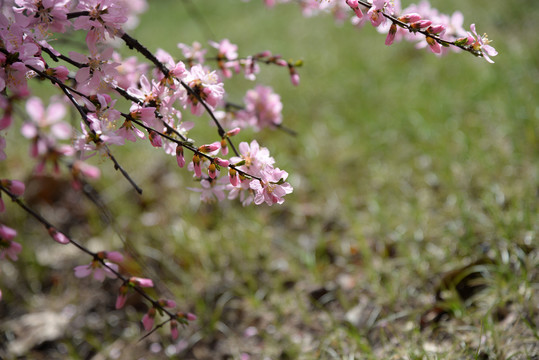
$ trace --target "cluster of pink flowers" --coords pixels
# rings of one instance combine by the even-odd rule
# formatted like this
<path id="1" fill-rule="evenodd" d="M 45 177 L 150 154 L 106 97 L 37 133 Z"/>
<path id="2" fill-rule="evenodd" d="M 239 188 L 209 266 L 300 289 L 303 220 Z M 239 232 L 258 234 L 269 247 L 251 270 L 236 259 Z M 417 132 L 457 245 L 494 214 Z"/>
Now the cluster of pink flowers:
<path id="1" fill-rule="evenodd" d="M 35 161 L 35 171 L 39 173 L 52 170 L 59 176 L 65 169 L 75 189 L 82 188 L 83 181 L 99 177 L 101 170 L 85 162 L 90 156 L 103 155 L 113 159 L 112 148 L 147 139 L 151 146 L 162 149 L 166 154 L 175 156 L 179 166 L 189 169 L 201 186 L 194 189 L 205 202 L 240 196 L 244 204 L 281 203 L 293 189 L 286 181 L 287 173 L 275 167 L 267 149 L 259 149 L 255 140 L 250 147 L 243 142 L 238 153 L 231 139 L 243 128 L 250 127 L 257 129 L 282 124 L 280 97 L 270 88 L 259 85 L 245 94 L 245 108 L 230 108 L 226 100 L 225 81 L 235 75 L 241 74 L 250 81 L 256 80 L 261 64 L 273 65 L 287 69 L 293 85 L 300 83 L 296 68 L 301 64 L 286 61 L 266 50 L 251 56 L 239 57 L 237 46 L 227 39 L 209 43 L 209 49 L 203 49 L 200 44 L 178 45 L 185 58 L 179 62 L 165 50 L 157 49 L 155 55 L 136 43 L 125 31 L 127 23 L 146 6 L 145 1 L 79 0 L 15 0 L 2 2 L 0 16 L 0 107 L 3 111 L 0 120 L 0 160 L 6 160 L 10 154 L 5 135 L 17 124 L 13 120 L 17 103 L 25 102 L 25 112 L 19 130 L 29 143 L 29 157 Z M 123 255 L 112 250 L 93 253 L 67 236 L 38 215 L 51 239 L 62 245 L 72 244 L 93 257 L 90 263 L 74 267 L 75 278 L 91 277 L 101 282 L 108 278 L 123 280 L 116 302 L 118 310 L 125 305 L 130 291 L 142 292 L 154 286 L 153 280 L 136 277 L 124 277 L 121 266 Z M 195 314 L 180 312 L 169 312 L 177 303 L 167 299 L 156 300 L 146 297 L 152 303 L 141 321 L 145 330 L 151 331 L 157 314 L 168 315 L 172 338 L 178 338 L 178 324 L 196 320 Z M 198 146 L 187 135 L 195 123 L 183 118 L 200 116 L 208 114 L 218 127 L 217 142 Z M 17 260 L 23 245 L 13 240 L 18 232 L 0 223 L 0 259 Z M 82 31 L 85 35 L 85 50 L 62 53 L 56 49 L 53 41 L 73 31 Z M 47 81 L 59 92 L 47 101 L 32 95 L 29 83 L 34 77 Z M 5 209 L 1 194 L 16 198 L 24 192 L 24 184 L 18 181 L 0 180 L 0 212 Z M 121 40 L 145 56 L 148 62 L 142 62 L 134 56 L 123 59 L 114 47 Z M 66 122 L 69 106 L 80 114 L 80 128 Z M 235 125 L 218 119 L 220 112 L 243 119 Z M 119 104 L 125 106 L 125 100 L 131 103 L 124 112 Z"/>
<path id="2" fill-rule="evenodd" d="M 221 106 L 229 116 L 237 119 L 236 123 L 222 123 L 232 130 L 220 131 L 221 153 L 226 156 L 228 152 L 227 142 L 236 128 L 252 127 L 257 130 L 270 125 L 279 125 L 282 121 L 280 97 L 268 87 L 260 86 L 248 91 L 245 97 L 245 107 L 239 111 L 226 111 L 224 80 L 243 71 L 248 79 L 254 80 L 259 70 L 259 63 L 273 64 L 288 68 L 293 84 L 299 82 L 295 66 L 268 51 L 239 59 L 238 47 L 227 39 L 209 44 L 218 52 L 214 58 L 207 58 L 207 50 L 196 43 L 192 46 L 178 45 L 186 58 L 185 62 L 174 60 L 172 55 L 159 48 L 154 58 L 168 70 L 153 69 L 146 64 L 141 64 L 133 57 L 124 61 L 108 43 L 108 39 L 126 36 L 121 27 L 128 19 L 128 9 L 119 2 L 107 0 L 80 0 L 77 5 L 65 0 L 51 0 L 38 4 L 34 1 L 20 0 L 15 2 L 11 16 L 0 15 L 0 39 L 6 46 L 0 57 L 4 72 L 0 72 L 0 86 L 13 94 L 0 96 L 4 117 L 0 120 L 1 130 L 11 127 L 13 103 L 28 96 L 27 80 L 34 76 L 49 77 L 50 81 L 69 91 L 70 96 L 54 97 L 47 106 L 38 98 L 32 97 L 27 100 L 28 121 L 21 127 L 22 134 L 31 141 L 29 154 L 39 161 L 35 169 L 41 173 L 50 163 L 55 172 L 60 173 L 60 159 L 67 157 L 78 157 L 73 183 L 76 187 L 80 176 L 98 177 L 100 172 L 80 161 L 96 154 L 110 154 L 110 146 L 122 146 L 128 140 L 132 142 L 147 138 L 152 146 L 163 149 L 167 154 L 177 155 L 179 165 L 184 166 L 183 149 L 194 151 L 193 163 L 189 167 L 201 181 L 200 190 L 202 200 L 226 199 L 225 195 L 211 186 L 217 196 L 207 197 L 208 183 L 215 183 L 220 167 L 226 166 L 225 161 L 211 158 L 219 151 L 207 152 L 202 158 L 196 147 L 185 146 L 188 132 L 195 123 L 183 120 L 185 108 L 194 116 L 201 116 L 208 111 L 216 120 Z M 86 31 L 87 53 L 70 52 L 68 56 L 59 53 L 49 41 L 51 32 L 64 33 L 71 29 Z M 74 129 L 63 120 L 68 102 L 75 106 L 82 116 L 80 130 Z M 118 91 L 132 101 L 129 113 L 123 113 L 118 109 L 116 96 Z M 44 55 L 66 61 L 65 65 L 50 67 Z M 6 156 L 4 139 L 0 137 L 0 157 Z M 210 59 L 216 61 L 216 71 L 206 64 Z M 73 88 L 67 85 L 68 78 L 76 82 Z M 209 175 L 202 175 L 201 170 L 205 165 Z M 263 182 L 268 187 L 272 182 Z"/>
<path id="3" fill-rule="evenodd" d="M 192 172 L 199 185 L 192 191 L 199 192 L 203 202 L 238 198 L 242 204 L 281 204 L 294 188 L 286 181 L 289 173 L 278 168 L 268 149 L 260 146 L 256 140 L 240 143 L 237 150 L 232 140 L 244 127 L 258 131 L 267 127 L 281 127 L 283 121 L 281 97 L 270 87 L 258 85 L 246 92 L 243 105 L 236 105 L 226 97 L 225 84 L 231 77 L 240 74 L 251 82 L 257 79 L 261 63 L 286 69 L 291 83 L 296 86 L 300 81 L 297 71 L 302 61 L 286 61 L 279 55 L 266 51 L 246 56 L 239 56 L 238 47 L 227 39 L 209 42 L 209 50 L 196 42 L 191 45 L 177 44 L 184 58 L 179 60 L 161 48 L 152 53 L 125 32 L 136 22 L 136 15 L 147 8 L 146 0 L 7 0 L 0 3 L 0 110 L 0 162 L 9 156 L 5 134 L 13 127 L 17 104 L 24 101 L 26 110 L 19 130 L 29 142 L 29 155 L 36 163 L 35 172 L 44 172 L 50 166 L 56 174 L 61 174 L 63 163 L 75 189 L 80 189 L 84 180 L 100 177 L 99 169 L 84 162 L 93 155 L 104 155 L 114 161 L 115 168 L 123 170 L 112 154 L 111 148 L 147 139 L 150 145 L 176 158 L 177 165 Z M 496 54 L 486 35 L 478 36 L 473 24 L 469 33 L 462 28 L 462 15 L 458 13 L 448 16 L 439 13 L 425 2 L 400 11 L 400 0 L 326 0 L 299 0 L 304 13 L 308 15 L 331 11 L 340 22 L 350 18 L 358 26 L 368 22 L 387 34 L 386 45 L 405 38 L 440 55 L 446 52 L 446 45 L 469 51 L 490 61 Z M 100 282 L 109 277 L 123 280 L 116 302 L 118 310 L 125 305 L 129 290 L 141 291 L 154 285 L 152 280 L 138 277 L 125 278 L 120 272 L 123 255 L 117 252 L 91 253 L 37 215 L 52 238 L 61 245 L 72 244 L 93 256 L 91 263 L 74 267 L 76 278 L 92 277 Z M 195 320 L 194 314 L 179 312 L 172 314 L 166 309 L 176 307 L 176 302 L 167 299 L 155 300 L 146 297 L 152 304 L 142 320 L 145 330 L 153 329 L 156 314 L 168 314 L 173 339 L 178 337 L 177 324 Z M 188 118 L 208 115 L 217 129 L 216 141 L 199 145 L 188 136 L 195 123 Z M 15 230 L 0 223 L 0 259 L 17 260 L 22 246 L 14 240 Z M 85 50 L 64 54 L 54 47 L 54 40 L 68 36 L 74 30 L 85 34 Z M 32 95 L 28 82 L 35 78 L 47 81 L 59 92 L 46 102 Z M 16 199 L 24 192 L 24 184 L 14 180 L 0 180 L 0 212 L 5 210 L 2 192 Z M 146 63 L 134 56 L 123 59 L 113 46 L 122 42 L 145 57 Z M 80 128 L 64 121 L 69 106 L 80 115 Z M 265 0 L 267 7 L 290 0 Z M 129 111 L 121 111 L 127 100 Z M 136 187 L 126 171 L 123 175 Z"/>
<path id="4" fill-rule="evenodd" d="M 332 13 L 337 21 L 344 22 L 351 17 L 351 23 L 361 28 L 368 21 L 382 33 L 387 33 L 385 44 L 390 46 L 394 41 L 407 40 L 416 43 L 418 48 L 428 47 L 435 54 L 442 55 L 451 50 L 458 51 L 462 49 L 467 50 L 476 55 L 484 57 L 488 62 L 493 62 L 491 58 L 497 54 L 496 50 L 490 45 L 486 34 L 482 36 L 477 36 L 474 23 L 470 27 L 472 33 L 465 31 L 463 27 L 463 15 L 458 11 L 451 15 L 443 14 L 431 6 L 428 0 L 422 0 L 418 5 L 414 4 L 402 10 L 401 0 L 299 0 L 298 2 L 305 16 L 312 16 L 322 13 Z M 264 0 L 266 6 L 271 7 L 278 3 L 287 3 L 291 0 Z"/>

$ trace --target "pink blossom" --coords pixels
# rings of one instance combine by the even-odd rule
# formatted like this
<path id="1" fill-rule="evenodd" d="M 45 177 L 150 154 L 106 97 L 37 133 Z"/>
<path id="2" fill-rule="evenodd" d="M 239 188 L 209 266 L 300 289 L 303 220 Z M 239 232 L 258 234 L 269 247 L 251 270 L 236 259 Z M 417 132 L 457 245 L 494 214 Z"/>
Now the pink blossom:
<path id="1" fill-rule="evenodd" d="M 121 27 L 127 20 L 127 10 L 123 2 L 112 0 L 85 0 L 79 2 L 77 9 L 81 11 L 88 11 L 90 15 L 76 18 L 73 25 L 76 30 L 81 29 L 88 30 L 88 36 L 94 36 L 101 41 L 105 39 L 105 32 L 107 32 L 111 37 L 120 36 L 122 35 Z"/>
<path id="2" fill-rule="evenodd" d="M 190 187 L 187 189 L 197 192 L 201 193 L 201 201 L 211 203 L 217 201 L 221 201 L 225 199 L 225 195 L 224 191 L 226 186 L 218 180 L 212 180 L 202 179 L 200 182 L 201 188 L 192 188 Z"/>
<path id="3" fill-rule="evenodd" d="M 186 57 L 187 61 L 191 67 L 195 64 L 193 63 L 204 64 L 204 57 L 207 50 L 202 48 L 201 44 L 197 42 L 194 42 L 191 47 L 180 42 L 177 46 L 182 52 L 184 57 Z"/>
<path id="4" fill-rule="evenodd" d="M 377 27 L 385 23 L 386 19 L 384 15 L 383 14 L 384 10 L 384 6 L 386 6 L 386 0 L 373 0 L 372 5 L 367 14 L 373 26 Z"/>
<path id="5" fill-rule="evenodd" d="M 264 147 L 260 147 L 257 141 L 253 140 L 250 144 L 242 141 L 239 145 L 239 149 L 241 158 L 232 158 L 231 163 L 237 162 L 241 160 L 245 161 L 244 167 L 246 168 L 247 172 L 253 175 L 257 175 L 261 171 L 267 166 L 272 166 L 276 161 L 271 157 L 268 149 Z"/>
<path id="6" fill-rule="evenodd" d="M 186 99 L 186 105 L 190 104 L 192 114 L 200 116 L 205 110 L 199 99 L 203 101 L 213 110 L 223 98 L 224 92 L 223 83 L 219 82 L 217 74 L 213 71 L 208 71 L 202 67 L 203 66 L 198 64 L 193 66 L 185 79 L 185 81 L 192 90 L 192 92 L 188 92 L 188 95 Z"/>
<path id="7" fill-rule="evenodd" d="M 40 1 L 30 0 L 15 0 L 15 2 L 18 7 L 14 7 L 14 11 L 25 14 L 30 20 L 30 25 L 43 34 L 47 31 L 63 33 L 70 23 L 67 19 L 68 6 L 69 0 L 44 0 Z"/>
<path id="8" fill-rule="evenodd" d="M 73 60 L 86 65 L 78 70 L 75 76 L 77 83 L 77 90 L 89 95 L 95 94 L 104 90 L 108 90 L 110 84 L 115 84 L 115 77 L 118 76 L 118 72 L 116 68 L 120 64 L 110 61 L 114 49 L 110 47 L 100 52 L 96 47 L 95 43 L 90 42 L 88 44 L 90 52 L 89 56 L 84 55 L 76 52 L 70 52 L 69 55 Z"/>
<path id="9" fill-rule="evenodd" d="M 66 115 L 66 107 L 59 99 L 53 98 L 46 110 L 41 99 L 37 97 L 31 97 L 26 102 L 26 110 L 32 122 L 25 122 L 21 128 L 22 135 L 29 139 L 33 138 L 37 136 L 39 131 L 49 132 L 56 139 L 66 140 L 70 138 L 72 133 L 72 129 L 70 125 L 62 120 Z"/>
<path id="10" fill-rule="evenodd" d="M 93 261 L 89 264 L 77 266 L 74 268 L 75 276 L 78 278 L 83 278 L 88 276 L 93 273 L 94 279 L 100 281 L 104 281 L 105 277 L 114 278 L 116 277 L 115 273 L 111 269 L 117 272 L 118 270 L 118 265 L 109 262 L 105 262 L 108 267 L 104 267 L 98 260 L 91 260 Z"/>
<path id="11" fill-rule="evenodd" d="M 259 85 L 252 90 L 248 90 L 244 99 L 245 105 L 245 109 L 238 112 L 237 117 L 244 120 L 246 125 L 248 124 L 252 126 L 257 130 L 270 126 L 276 126 L 282 123 L 282 103 L 279 95 L 273 92 L 273 88 Z"/>
<path id="12" fill-rule="evenodd" d="M 488 62 L 493 63 L 495 62 L 489 57 L 496 56 L 498 53 L 492 46 L 488 45 L 491 41 L 489 41 L 486 33 L 480 37 L 476 31 L 475 24 L 470 25 L 473 35 L 469 33 L 469 40 L 467 45 L 470 45 L 475 51 L 480 51 L 482 55 Z"/>
<path id="13" fill-rule="evenodd" d="M 292 187 L 287 183 L 283 181 L 288 177 L 288 172 L 275 168 L 267 167 L 262 174 L 262 180 L 253 179 L 250 183 L 250 188 L 255 191 L 254 199 L 254 203 L 258 205 L 264 202 L 270 206 L 276 203 L 280 204 L 284 202 L 283 197 L 293 191 Z"/>
<path id="14" fill-rule="evenodd" d="M 238 58 L 237 49 L 237 45 L 230 43 L 228 39 L 225 39 L 218 43 L 209 40 L 210 45 L 218 50 L 217 61 L 218 59 L 218 65 L 221 70 L 226 78 L 232 77 L 230 70 L 226 67 L 235 64 L 229 62 Z"/>
<path id="15" fill-rule="evenodd" d="M 224 39 L 218 43 L 213 41 L 209 41 L 209 44 L 213 47 L 217 49 L 219 54 L 228 60 L 233 60 L 237 58 L 238 57 L 237 50 L 237 45 L 233 44 L 227 39 Z"/>

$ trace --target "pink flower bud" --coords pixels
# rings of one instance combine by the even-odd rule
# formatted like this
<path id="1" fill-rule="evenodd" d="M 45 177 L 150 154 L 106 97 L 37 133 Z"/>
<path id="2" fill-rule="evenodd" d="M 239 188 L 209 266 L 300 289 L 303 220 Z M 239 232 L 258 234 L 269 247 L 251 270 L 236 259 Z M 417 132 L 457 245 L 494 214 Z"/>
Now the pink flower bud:
<path id="1" fill-rule="evenodd" d="M 16 180 L 11 180 L 5 179 L 0 181 L 1 185 L 5 187 L 16 196 L 22 196 L 25 190 L 25 186 L 23 182 Z"/>
<path id="2" fill-rule="evenodd" d="M 52 227 L 48 229 L 48 231 L 51 237 L 56 241 L 61 244 L 68 244 L 70 241 L 63 233 L 59 232 L 54 228 L 53 229 Z"/>
<path id="3" fill-rule="evenodd" d="M 172 340 L 176 340 L 179 336 L 178 328 L 178 324 L 176 320 L 172 319 L 170 322 L 171 334 Z M 0 295 L 1 297 L 1 292 Z"/>
<path id="4" fill-rule="evenodd" d="M 64 66 L 59 66 L 57 67 L 48 69 L 47 73 L 49 73 L 49 70 L 51 70 L 53 76 L 54 76 L 59 80 L 63 82 L 65 82 L 67 79 L 69 74 L 69 70 Z"/>
<path id="5" fill-rule="evenodd" d="M 411 23 L 410 26 L 411 29 L 415 30 L 419 30 L 426 27 L 430 26 L 432 23 L 432 21 L 428 20 L 419 20 L 419 21 Z"/>
<path id="6" fill-rule="evenodd" d="M 267 50 L 262 52 L 258 54 L 257 53 L 257 57 L 267 57 L 271 56 L 271 51 Z"/>
<path id="7" fill-rule="evenodd" d="M 176 307 L 176 305 L 175 301 L 166 299 L 160 299 L 158 302 L 160 306 L 168 308 L 172 308 Z"/>
<path id="8" fill-rule="evenodd" d="M 197 177 L 201 177 L 202 176 L 201 167 L 201 162 L 200 157 L 196 154 L 194 154 L 193 157 L 193 167 L 195 174 Z"/>
<path id="9" fill-rule="evenodd" d="M 440 24 L 441 25 L 432 25 L 427 28 L 427 32 L 428 32 L 432 34 L 438 34 L 442 32 L 446 29 L 445 26 Z"/>
<path id="10" fill-rule="evenodd" d="M 237 135 L 241 130 L 239 127 L 237 127 L 233 129 L 228 131 L 227 133 L 226 131 L 226 135 L 229 137 Z"/>
<path id="11" fill-rule="evenodd" d="M 196 315 L 191 313 L 187 313 L 186 316 L 187 320 L 190 321 L 196 321 L 197 317 Z"/>
<path id="12" fill-rule="evenodd" d="M 276 59 L 275 62 L 276 65 L 284 67 L 289 65 L 288 64 L 285 60 L 281 59 Z"/>
<path id="13" fill-rule="evenodd" d="M 434 39 L 430 37 L 426 37 L 426 40 L 428 44 L 431 51 L 438 54 L 441 52 L 441 45 Z"/>
<path id="14" fill-rule="evenodd" d="M 298 86 L 300 82 L 300 78 L 298 74 L 294 72 L 295 73 L 291 73 L 291 81 L 294 86 Z"/>
<path id="15" fill-rule="evenodd" d="M 215 179 L 217 175 L 216 166 L 214 163 L 211 163 L 208 167 L 208 174 L 211 179 Z"/>
<path id="16" fill-rule="evenodd" d="M 347 0 L 346 2 L 348 6 L 352 9 L 358 18 L 362 18 L 363 16 L 363 14 L 360 8 L 359 9 L 359 4 L 357 0 Z"/>
<path id="17" fill-rule="evenodd" d="M 229 165 L 229 161 L 224 159 L 218 158 L 220 157 L 215 157 L 215 159 L 214 159 L 216 164 L 223 167 L 228 167 Z"/>
<path id="18" fill-rule="evenodd" d="M 185 160 L 184 155 L 183 148 L 182 146 L 178 144 L 176 148 L 176 155 L 178 166 L 181 168 L 183 168 L 185 164 Z"/>
<path id="19" fill-rule="evenodd" d="M 406 14 L 398 18 L 398 20 L 404 23 L 413 23 L 418 21 L 421 20 L 421 16 L 419 14 L 415 13 L 409 13 L 411 14 Z"/>
<path id="20" fill-rule="evenodd" d="M 154 131 L 150 129 L 149 134 L 149 138 L 152 145 L 152 146 L 157 147 L 162 147 L 162 140 L 161 136 Z"/>
<path id="21" fill-rule="evenodd" d="M 237 175 L 237 171 L 235 169 L 231 168 L 229 168 L 229 180 L 232 186 L 238 186 L 239 180 Z"/>
<path id="22" fill-rule="evenodd" d="M 397 29 L 397 27 L 395 23 L 392 23 L 389 30 L 385 43 L 385 45 L 391 45 L 394 41 L 396 35 Z"/>
<path id="23" fill-rule="evenodd" d="M 154 285 L 152 280 L 151 279 L 135 277 L 132 277 L 129 279 L 129 283 L 133 285 L 136 285 L 140 287 L 153 287 Z"/>
<path id="24" fill-rule="evenodd" d="M 100 169 L 96 167 L 86 163 L 82 161 L 77 161 L 73 164 L 72 171 L 74 176 L 78 175 L 78 173 L 82 173 L 85 176 L 94 179 L 96 179 L 100 177 Z"/>
<path id="25" fill-rule="evenodd" d="M 120 309 L 125 305 L 127 298 L 127 294 L 128 288 L 125 284 L 120 287 L 117 299 L 116 300 L 115 307 L 116 309 Z"/>
<path id="26" fill-rule="evenodd" d="M 220 146 L 220 142 L 213 142 L 215 143 L 203 145 L 198 148 L 199 151 L 205 153 L 210 153 L 219 150 L 221 145 Z"/>
<path id="27" fill-rule="evenodd" d="M 14 238 L 17 234 L 16 230 L 13 229 L 5 225 L 1 224 L 0 225 L 0 238 L 7 240 L 10 240 Z"/>
<path id="28" fill-rule="evenodd" d="M 124 259 L 123 255 L 119 252 L 115 251 L 109 251 L 111 252 L 106 252 L 106 258 L 111 261 L 117 263 L 122 263 Z"/>
<path id="29" fill-rule="evenodd" d="M 11 260 L 16 261 L 18 260 L 18 255 L 21 251 L 22 249 L 22 245 L 17 242 L 4 238 L 0 237 L 0 260 L 5 258 L 6 256 L 10 258 Z"/>
<path id="30" fill-rule="evenodd" d="M 152 330 L 156 313 L 156 312 L 155 308 L 151 307 L 148 311 L 143 317 L 142 322 L 145 330 L 147 331 Z"/>
<path id="31" fill-rule="evenodd" d="M 223 155 L 227 155 L 228 153 L 228 146 L 227 141 L 226 139 L 222 139 L 221 142 L 221 152 Z"/>

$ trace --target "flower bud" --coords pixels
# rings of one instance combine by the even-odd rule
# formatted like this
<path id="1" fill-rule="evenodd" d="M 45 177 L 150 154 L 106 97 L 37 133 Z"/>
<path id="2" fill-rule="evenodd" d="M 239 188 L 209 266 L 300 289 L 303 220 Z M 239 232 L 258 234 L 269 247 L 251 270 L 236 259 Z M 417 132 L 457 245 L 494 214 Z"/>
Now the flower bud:
<path id="1" fill-rule="evenodd" d="M 127 298 L 127 294 L 129 287 L 124 284 L 120 287 L 119 291 L 118 296 L 116 300 L 115 307 L 116 309 L 120 309 L 125 305 Z"/>
<path id="2" fill-rule="evenodd" d="M 219 150 L 220 146 L 220 142 L 213 142 L 215 143 L 203 145 L 198 148 L 199 151 L 205 153 L 210 153 Z"/>
<path id="3" fill-rule="evenodd" d="M 389 30 L 385 43 L 385 45 L 391 45 L 394 41 L 396 35 L 397 29 L 397 25 L 394 23 L 392 23 Z"/>
<path id="4" fill-rule="evenodd" d="M 183 168 L 185 164 L 185 161 L 183 149 L 182 145 L 178 144 L 176 148 L 176 155 L 178 166 L 181 168 Z"/>
<path id="5" fill-rule="evenodd" d="M 17 235 L 17 231 L 5 225 L 1 224 L 0 225 L 0 238 L 7 240 L 11 240 L 12 239 Z"/>
<path id="6" fill-rule="evenodd" d="M 111 261 L 115 263 L 122 263 L 124 259 L 123 255 L 119 252 L 115 251 L 109 251 L 111 252 L 106 252 L 106 258 Z"/>
<path id="7" fill-rule="evenodd" d="M 233 129 L 228 131 L 227 133 L 226 131 L 226 136 L 230 137 L 233 136 L 237 135 L 241 130 L 239 127 L 237 127 Z"/>
<path id="8" fill-rule="evenodd" d="M 411 14 L 406 14 L 398 18 L 398 20 L 404 23 L 414 23 L 420 20 L 421 20 L 421 16 L 417 13 L 409 13 Z"/>
<path id="9" fill-rule="evenodd" d="M 135 277 L 132 277 L 129 279 L 129 283 L 134 286 L 135 285 L 141 287 L 153 287 L 154 285 L 152 280 L 151 279 Z"/>
<path id="10" fill-rule="evenodd" d="M 217 175 L 216 169 L 216 165 L 212 162 L 208 167 L 208 172 L 209 176 L 211 179 L 215 179 Z"/>
<path id="11" fill-rule="evenodd" d="M 23 182 L 16 180 L 12 180 L 4 179 L 0 181 L 0 184 L 9 190 L 12 194 L 16 196 L 22 196 L 25 190 L 25 186 Z"/>
<path id="12" fill-rule="evenodd" d="M 202 176 L 201 167 L 201 160 L 198 154 L 194 154 L 193 157 L 193 166 L 195 174 L 197 177 L 201 177 Z"/>
<path id="13" fill-rule="evenodd" d="M 68 244 L 70 241 L 63 233 L 59 232 L 55 229 L 51 227 L 51 228 L 48 229 L 48 231 L 51 237 L 56 241 L 61 244 Z"/>
<path id="14" fill-rule="evenodd" d="M 429 26 L 432 24 L 432 21 L 428 20 L 420 20 L 410 24 L 410 28 L 413 30 L 417 30 L 416 31 Z"/>
<path id="15" fill-rule="evenodd" d="M 229 165 L 229 161 L 225 159 L 222 159 L 216 156 L 214 160 L 217 165 L 224 167 L 228 167 Z"/>
<path id="16" fill-rule="evenodd" d="M 446 29 L 445 26 L 440 24 L 441 25 L 432 25 L 428 27 L 426 31 L 432 34 L 438 34 L 442 32 Z"/>

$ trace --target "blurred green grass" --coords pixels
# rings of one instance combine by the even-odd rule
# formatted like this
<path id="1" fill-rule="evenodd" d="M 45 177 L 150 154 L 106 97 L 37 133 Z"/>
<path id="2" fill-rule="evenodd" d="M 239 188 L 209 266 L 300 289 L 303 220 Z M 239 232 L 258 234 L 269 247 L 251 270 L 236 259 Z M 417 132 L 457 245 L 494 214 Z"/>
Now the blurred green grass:
<path id="1" fill-rule="evenodd" d="M 480 32 L 486 31 L 499 53 L 493 65 L 464 53 L 438 58 L 407 43 L 383 46 L 384 37 L 369 26 L 359 31 L 348 25 L 336 26 L 331 17 L 302 18 L 294 3 L 267 10 L 257 1 L 255 2 L 192 1 L 214 33 L 239 45 L 240 56 L 268 49 L 287 58 L 304 59 L 300 86 L 294 89 L 283 69 L 263 68 L 257 82 L 269 84 L 283 97 L 285 125 L 301 134 L 294 138 L 283 132 L 242 133 L 241 140 L 255 138 L 270 150 L 279 167 L 287 170 L 295 190 L 281 207 L 243 208 L 235 203 L 200 205 L 195 195 L 184 189 L 192 180 L 175 166 L 175 160 L 141 144 L 117 151 L 124 165 L 145 190 L 139 199 L 119 175 L 111 171 L 96 185 L 115 219 L 114 226 L 105 227 L 97 214 L 90 218 L 88 225 L 72 228 L 72 234 L 94 246 L 110 248 L 131 244 L 144 260 L 129 269 L 160 280 L 158 290 L 177 299 L 182 308 L 197 313 L 199 321 L 181 332 L 188 345 L 183 358 L 210 358 L 216 354 L 238 358 L 242 352 L 273 358 L 532 358 L 537 355 L 538 258 L 537 253 L 539 170 L 538 124 L 539 41 L 536 37 L 539 6 L 531 1 L 433 1 L 433 5 L 448 13 L 461 8 L 466 26 L 475 21 Z M 175 44 L 209 40 L 206 28 L 189 11 L 184 1 L 150 1 L 150 9 L 133 35 L 154 52 L 158 47 L 180 56 Z M 434 297 L 444 274 L 487 257 L 493 264 L 482 265 L 479 279 L 487 288 L 472 298 L 461 300 L 454 288 L 438 301 Z M 38 285 L 49 278 L 43 270 L 60 266 L 36 263 L 27 269 L 20 292 L 10 299 L 24 299 L 27 293 L 51 292 Z M 114 342 L 118 333 L 98 334 L 99 341 L 84 340 L 96 332 L 86 328 L 78 341 L 91 343 L 97 352 Z M 252 83 L 238 78 L 227 87 L 232 101 L 239 102 Z M 78 284 L 71 278 L 55 283 L 52 296 L 72 291 Z M 436 308 L 446 313 L 421 330 L 421 323 Z M 212 141 L 217 133 L 213 129 L 197 132 L 204 141 Z M 40 242 L 40 230 L 29 230 L 22 236 Z M 33 247 L 27 246 L 23 259 L 32 263 Z M 259 335 L 245 338 L 244 331 L 252 325 Z M 151 336 L 149 341 L 167 344 L 165 337 Z M 127 317 L 136 322 L 142 315 L 129 312 Z M 206 127 L 206 119 L 197 119 L 198 127 Z M 123 337 L 137 341 L 137 332 Z"/>

